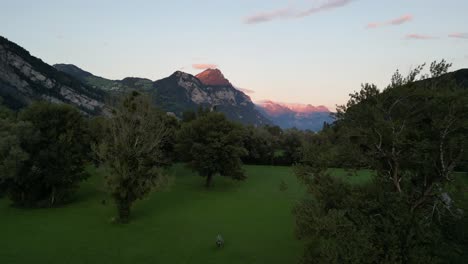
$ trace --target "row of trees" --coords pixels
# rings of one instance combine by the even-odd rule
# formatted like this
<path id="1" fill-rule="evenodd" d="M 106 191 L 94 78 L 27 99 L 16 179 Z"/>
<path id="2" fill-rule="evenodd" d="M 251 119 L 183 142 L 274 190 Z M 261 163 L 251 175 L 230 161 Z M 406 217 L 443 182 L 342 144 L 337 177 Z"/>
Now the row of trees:
<path id="1" fill-rule="evenodd" d="M 307 241 L 303 263 L 463 263 L 463 254 L 468 246 L 468 201 L 462 186 L 457 183 L 455 170 L 463 160 L 468 160 L 468 89 L 458 86 L 447 72 L 450 66 L 444 61 L 431 63 L 428 74 L 422 74 L 423 66 L 418 67 L 405 77 L 398 72 L 394 74 L 390 85 L 381 92 L 375 85 L 365 84 L 360 91 L 353 94 L 347 104 L 338 108 L 336 123 L 311 139 L 304 147 L 301 165 L 296 167 L 296 174 L 307 185 L 309 196 L 299 203 L 295 210 L 298 236 Z M 353 185 L 329 175 L 329 167 L 338 166 L 353 169 L 369 168 L 375 172 L 372 181 L 361 185 Z"/>
<path id="2" fill-rule="evenodd" d="M 210 187 L 216 174 L 243 181 L 246 177 L 242 169 L 243 162 L 254 164 L 290 164 L 298 160 L 301 143 L 309 132 L 302 132 L 295 130 L 282 131 L 279 127 L 268 126 L 260 128 L 251 126 L 245 127 L 228 121 L 223 114 L 202 109 L 197 112 L 187 112 L 181 121 L 153 107 L 150 100 L 140 93 L 133 92 L 116 102 L 109 117 L 87 118 L 71 106 L 38 102 L 16 114 L 2 107 L 0 113 L 0 194 L 7 195 L 17 207 L 51 207 L 70 202 L 80 182 L 89 177 L 85 169 L 86 165 L 92 163 L 105 167 L 108 174 L 105 178 L 108 190 L 116 204 L 119 222 L 128 222 L 132 203 L 167 183 L 166 168 L 174 162 L 184 162 L 206 179 L 205 186 Z"/>
<path id="3" fill-rule="evenodd" d="M 87 178 L 88 174 L 84 172 L 83 165 L 89 152 L 89 145 L 82 144 L 88 140 L 86 124 L 81 114 L 72 107 L 42 103 L 37 103 L 20 112 L 18 115 L 4 108 L 0 108 L 0 191 L 8 195 L 16 205 L 28 207 L 43 206 L 53 206 L 69 201 L 72 197 L 71 195 L 80 181 Z"/>

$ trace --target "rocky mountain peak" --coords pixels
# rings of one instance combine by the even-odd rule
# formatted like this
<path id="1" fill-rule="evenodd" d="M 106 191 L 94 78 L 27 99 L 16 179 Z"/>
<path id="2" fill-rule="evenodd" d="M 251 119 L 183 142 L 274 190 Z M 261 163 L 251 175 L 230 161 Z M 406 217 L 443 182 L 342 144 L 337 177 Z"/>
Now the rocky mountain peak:
<path id="1" fill-rule="evenodd" d="M 196 76 L 202 83 L 206 85 L 221 86 L 232 86 L 232 85 L 224 76 L 222 72 L 218 69 L 208 69 L 204 71 L 196 75 Z"/>

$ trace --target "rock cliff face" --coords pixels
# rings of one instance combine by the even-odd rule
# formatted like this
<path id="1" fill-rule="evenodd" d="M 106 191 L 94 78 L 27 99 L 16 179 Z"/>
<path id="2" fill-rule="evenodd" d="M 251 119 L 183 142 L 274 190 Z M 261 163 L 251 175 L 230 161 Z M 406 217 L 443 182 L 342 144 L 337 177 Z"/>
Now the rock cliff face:
<path id="1" fill-rule="evenodd" d="M 155 90 L 154 98 L 157 105 L 163 106 L 163 109 L 173 112 L 177 115 L 181 115 L 183 111 L 188 109 L 195 110 L 200 106 L 214 108 L 218 111 L 222 112 L 230 119 L 245 124 L 261 125 L 272 124 L 271 121 L 264 117 L 256 108 L 250 98 L 242 92 L 234 88 L 230 83 L 227 85 L 208 85 L 204 83 L 196 77 L 187 73 L 178 71 L 170 76 L 161 80 L 154 82 L 153 86 Z"/>
<path id="2" fill-rule="evenodd" d="M 4 104 L 12 108 L 17 109 L 30 104 L 35 100 L 44 100 L 56 103 L 63 103 L 75 105 L 82 111 L 89 114 L 97 114 L 102 112 L 104 108 L 103 100 L 104 94 L 101 90 L 95 89 L 85 85 L 74 78 L 57 70 L 49 65 L 30 55 L 26 50 L 4 38 L 0 36 L 0 96 Z"/>

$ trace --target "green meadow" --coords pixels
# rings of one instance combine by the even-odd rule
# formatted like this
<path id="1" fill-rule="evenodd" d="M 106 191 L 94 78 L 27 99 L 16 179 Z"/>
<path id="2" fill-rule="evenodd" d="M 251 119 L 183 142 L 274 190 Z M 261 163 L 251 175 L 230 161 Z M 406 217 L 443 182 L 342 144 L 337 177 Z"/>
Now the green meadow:
<path id="1" fill-rule="evenodd" d="M 208 190 L 204 187 L 204 180 L 180 164 L 170 169 L 171 183 L 165 190 L 152 193 L 148 198 L 137 202 L 133 208 L 130 224 L 115 224 L 112 220 L 116 213 L 114 205 L 106 192 L 103 177 L 104 171 L 89 167 L 88 171 L 93 175 L 82 184 L 76 195 L 75 201 L 63 207 L 44 209 L 24 209 L 12 207 L 8 199 L 0 199 L 0 226 L 2 227 L 0 243 L 0 263 L 48 263 L 52 264 L 105 263 L 297 263 L 302 253 L 303 245 L 294 237 L 294 217 L 292 210 L 296 202 L 304 196 L 304 188 L 294 175 L 291 167 L 255 166 L 245 166 L 248 180 L 240 182 L 221 177 L 215 178 L 213 187 Z M 331 174 L 357 184 L 370 180 L 371 171 L 360 171 L 357 175 L 341 169 L 330 169 Z M 222 235 L 225 240 L 225 247 L 217 248 L 215 242 L 218 234 Z M 468 187 L 468 178 L 465 174 L 462 178 Z"/>
<path id="2" fill-rule="evenodd" d="M 111 223 L 116 212 L 114 205 L 106 193 L 101 171 L 91 168 L 92 177 L 83 183 L 77 194 L 74 202 L 60 208 L 44 209 L 22 209 L 12 207 L 7 199 L 0 199 L 0 225 L 2 229 L 0 243 L 0 263 L 135 263 L 296 263 L 301 255 L 303 247 L 294 235 L 294 218 L 291 211 L 296 202 L 305 192 L 289 167 L 246 166 L 248 179 L 242 183 L 221 177 L 215 178 L 213 187 L 208 190 L 203 186 L 205 180 L 178 164 L 171 169 L 172 184 L 165 190 L 151 194 L 148 198 L 137 202 L 133 208 L 131 222 L 125 225 Z M 226 240 L 224 248 L 217 248 L 215 243 L 218 233 Z M 286 183 L 286 189 L 280 187 L 282 180 Z"/>

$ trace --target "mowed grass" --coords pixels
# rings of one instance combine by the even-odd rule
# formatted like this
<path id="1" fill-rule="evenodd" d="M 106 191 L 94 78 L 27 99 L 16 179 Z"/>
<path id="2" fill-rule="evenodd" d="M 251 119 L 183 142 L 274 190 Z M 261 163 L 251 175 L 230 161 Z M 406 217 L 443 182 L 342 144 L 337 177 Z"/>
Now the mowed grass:
<path id="1" fill-rule="evenodd" d="M 297 263 L 302 253 L 302 244 L 294 237 L 294 217 L 291 211 L 296 201 L 303 197 L 304 190 L 289 167 L 245 166 L 248 179 L 240 183 L 220 177 L 214 178 L 214 186 L 208 191 L 203 186 L 203 179 L 180 165 L 172 167 L 171 173 L 174 178 L 173 184 L 167 190 L 153 193 L 146 199 L 137 202 L 133 207 L 131 223 L 124 225 L 114 224 L 111 220 L 115 215 L 115 207 L 106 192 L 102 176 L 103 172 L 90 167 L 93 176 L 81 186 L 74 202 L 63 207 L 50 209 L 23 209 L 11 207 L 9 201 L 5 199 L 0 200 L 0 263 L 11 264 L 20 263 L 204 263 Z M 225 240 L 225 247 L 220 249 L 216 248 L 215 242 L 217 234 L 221 234 Z M 281 191 L 279 187 L 282 180 L 286 183 L 288 189 Z"/>

